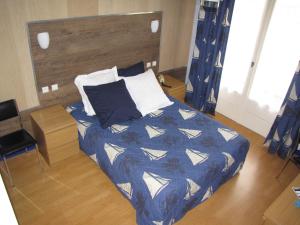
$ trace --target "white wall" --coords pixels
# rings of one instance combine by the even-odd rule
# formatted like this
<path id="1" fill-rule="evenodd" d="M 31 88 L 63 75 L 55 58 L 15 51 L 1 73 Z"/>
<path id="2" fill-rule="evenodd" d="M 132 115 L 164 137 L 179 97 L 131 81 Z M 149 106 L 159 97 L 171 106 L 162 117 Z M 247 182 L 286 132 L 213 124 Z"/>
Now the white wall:
<path id="1" fill-rule="evenodd" d="M 0 174 L 0 216 L 0 225 L 18 225 L 17 219 L 16 218 L 11 204 L 7 193 L 2 179 L 2 177 Z"/>

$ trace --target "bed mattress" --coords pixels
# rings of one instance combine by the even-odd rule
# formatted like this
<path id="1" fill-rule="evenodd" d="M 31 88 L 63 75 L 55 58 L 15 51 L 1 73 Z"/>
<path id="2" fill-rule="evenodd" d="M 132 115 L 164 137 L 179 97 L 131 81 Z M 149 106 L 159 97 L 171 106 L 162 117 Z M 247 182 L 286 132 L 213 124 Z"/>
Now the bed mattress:
<path id="1" fill-rule="evenodd" d="M 235 175 L 242 167 L 249 148 L 249 142 L 242 136 L 235 131 L 195 110 L 173 99 L 174 104 L 137 120 L 116 124 L 106 129 L 102 129 L 96 117 L 87 116 L 81 102 L 70 105 L 68 109 L 76 120 L 78 125 L 79 140 L 81 149 L 96 161 L 102 169 L 110 178 L 117 188 L 132 204 L 136 211 L 138 225 L 169 225 L 174 223 L 184 216 L 186 212 L 208 199 L 221 185 Z"/>

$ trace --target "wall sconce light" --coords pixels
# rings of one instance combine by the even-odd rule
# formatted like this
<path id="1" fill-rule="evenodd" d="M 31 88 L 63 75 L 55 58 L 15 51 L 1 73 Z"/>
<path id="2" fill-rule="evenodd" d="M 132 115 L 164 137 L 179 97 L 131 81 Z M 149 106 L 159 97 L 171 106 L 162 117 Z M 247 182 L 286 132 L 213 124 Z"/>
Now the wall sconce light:
<path id="1" fill-rule="evenodd" d="M 156 33 L 158 31 L 159 25 L 159 20 L 155 20 L 151 21 L 151 29 L 152 33 Z"/>
<path id="2" fill-rule="evenodd" d="M 41 32 L 43 33 L 38 33 L 37 35 L 37 39 L 40 47 L 43 49 L 47 49 L 49 46 L 50 39 L 49 37 L 49 33 L 47 32 Z"/>

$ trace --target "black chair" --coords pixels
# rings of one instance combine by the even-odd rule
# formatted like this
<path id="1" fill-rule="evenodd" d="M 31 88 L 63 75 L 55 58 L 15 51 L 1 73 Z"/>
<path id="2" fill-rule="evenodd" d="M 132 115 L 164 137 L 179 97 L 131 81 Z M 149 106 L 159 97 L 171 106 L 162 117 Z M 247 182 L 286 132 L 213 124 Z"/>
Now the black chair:
<path id="1" fill-rule="evenodd" d="M 38 160 L 41 166 L 42 167 L 38 151 L 37 141 L 24 129 L 22 123 L 21 119 L 16 103 L 14 99 L 6 101 L 0 103 L 0 122 L 17 117 L 20 125 L 20 129 L 14 132 L 8 134 L 4 136 L 0 137 L 0 158 L 4 163 L 5 170 L 4 171 L 9 178 L 11 185 L 14 186 L 13 180 L 7 163 L 7 157 L 11 157 L 19 153 L 27 152 L 29 148 L 35 147 L 37 155 Z"/>

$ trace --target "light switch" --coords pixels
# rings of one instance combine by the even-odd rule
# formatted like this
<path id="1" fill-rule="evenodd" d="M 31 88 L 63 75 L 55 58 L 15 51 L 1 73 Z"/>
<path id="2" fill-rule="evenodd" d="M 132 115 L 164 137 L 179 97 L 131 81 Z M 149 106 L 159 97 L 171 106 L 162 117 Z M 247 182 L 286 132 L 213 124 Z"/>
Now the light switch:
<path id="1" fill-rule="evenodd" d="M 51 87 L 52 91 L 54 91 L 58 90 L 58 84 L 52 84 Z"/>
<path id="2" fill-rule="evenodd" d="M 156 61 L 152 61 L 152 67 L 156 67 L 157 63 Z"/>
<path id="3" fill-rule="evenodd" d="M 149 68 L 151 67 L 151 62 L 147 62 L 146 67 Z"/>
<path id="4" fill-rule="evenodd" d="M 42 93 L 48 93 L 49 91 L 49 87 L 48 86 L 44 86 L 43 88 L 42 86 Z"/>

